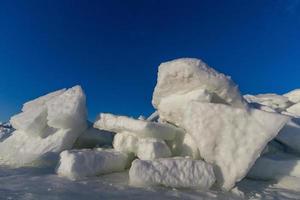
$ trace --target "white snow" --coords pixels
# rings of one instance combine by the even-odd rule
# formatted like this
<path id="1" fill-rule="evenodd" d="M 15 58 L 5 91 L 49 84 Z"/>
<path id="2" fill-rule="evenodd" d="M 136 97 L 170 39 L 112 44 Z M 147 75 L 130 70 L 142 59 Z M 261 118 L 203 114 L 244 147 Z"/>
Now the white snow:
<path id="1" fill-rule="evenodd" d="M 114 172 L 123 171 L 128 164 L 128 156 L 124 153 L 119 152 L 112 149 L 103 149 L 99 148 L 97 149 L 93 149 L 71 150 L 63 151 L 60 155 L 60 162 L 57 171 L 58 175 L 67 177 L 71 179 L 81 179 L 87 177 L 110 173 Z"/>
<path id="2" fill-rule="evenodd" d="M 111 114 L 105 113 L 101 113 L 94 124 L 94 127 L 99 129 L 101 130 L 105 130 L 115 132 L 117 133 L 126 131 L 136 135 L 136 136 L 141 138 L 146 137 L 158 138 L 166 140 L 173 140 L 177 132 L 181 132 L 181 130 L 173 126 L 167 124 L 163 124 L 155 122 L 152 122 L 144 120 L 140 120 L 131 118 L 124 116 L 119 116 Z"/>
<path id="3" fill-rule="evenodd" d="M 161 185 L 169 187 L 180 188 L 208 189 L 212 186 L 215 181 L 215 178 L 212 166 L 200 160 L 195 160 L 184 158 L 160 158 L 162 159 L 150 160 L 134 160 L 130 169 L 129 174 L 130 180 L 130 184 L 136 186 L 148 186 Z"/>
<path id="4" fill-rule="evenodd" d="M 138 138 L 133 134 L 129 132 L 124 132 L 120 133 L 117 133 L 114 137 L 113 142 L 113 146 L 115 150 L 126 153 L 131 154 L 132 154 L 136 155 L 138 147 Z"/>
<path id="5" fill-rule="evenodd" d="M 237 181 L 240 181 L 247 173 L 265 147 L 268 142 L 276 136 L 279 131 L 289 119 L 289 118 L 283 115 L 252 109 L 247 110 L 234 108 L 230 106 L 219 104 L 192 102 L 189 106 L 185 114 L 185 118 L 184 124 L 187 131 L 195 140 L 200 152 L 200 156 L 206 161 L 215 165 L 215 172 L 218 185 L 227 190 L 231 189 Z"/>
<path id="6" fill-rule="evenodd" d="M 171 152 L 169 148 L 164 141 L 164 140 L 153 138 L 142 138 L 138 140 L 137 157 L 142 160 L 151 160 L 159 158 L 162 158 L 171 157 Z"/>

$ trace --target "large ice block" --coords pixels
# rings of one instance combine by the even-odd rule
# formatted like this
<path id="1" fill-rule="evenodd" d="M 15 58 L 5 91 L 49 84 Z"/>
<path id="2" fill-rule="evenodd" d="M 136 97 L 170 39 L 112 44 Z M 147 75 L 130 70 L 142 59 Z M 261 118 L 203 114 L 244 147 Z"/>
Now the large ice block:
<path id="1" fill-rule="evenodd" d="M 99 148 L 97 149 L 91 149 L 71 150 L 63 151 L 60 155 L 60 162 L 57 171 L 58 175 L 67 177 L 71 179 L 82 179 L 86 177 L 96 176 L 98 175 L 116 172 L 125 170 L 126 165 L 127 167 L 128 158 L 127 154 L 116 151 L 112 149 L 103 149 Z"/>
<path id="2" fill-rule="evenodd" d="M 153 138 L 142 138 L 138 140 L 137 157 L 142 160 L 151 160 L 159 158 L 162 158 L 171 157 L 171 154 L 172 155 L 170 150 L 166 143 L 165 144 L 164 140 Z"/>
<path id="3" fill-rule="evenodd" d="M 47 117 L 48 121 L 48 125 L 55 128 L 65 128 L 63 129 L 70 128 L 81 129 L 83 130 L 87 128 L 87 124 L 86 121 L 87 117 L 86 102 L 86 98 L 84 92 L 80 86 L 74 86 L 55 98 L 53 98 L 46 102 L 48 113 Z"/>
<path id="4" fill-rule="evenodd" d="M 194 139 L 199 149 L 201 157 L 206 161 L 214 165 L 215 173 L 218 185 L 225 190 L 229 190 L 234 186 L 236 182 L 241 180 L 247 173 L 265 147 L 268 142 L 274 138 L 289 119 L 287 116 L 254 109 L 245 110 L 221 104 L 202 103 L 198 102 L 192 102 L 188 107 L 184 119 L 184 128 Z"/>
<path id="5" fill-rule="evenodd" d="M 215 178 L 212 166 L 200 160 L 194 160 L 186 158 L 160 158 L 162 159 L 150 160 L 134 160 L 131 167 L 129 172 L 130 184 L 134 186 L 141 186 L 143 187 L 148 186 L 161 185 L 169 187 L 180 188 L 208 189 L 214 184 Z"/>
<path id="6" fill-rule="evenodd" d="M 157 83 L 153 95 L 152 103 L 156 109 L 161 102 L 162 99 L 168 96 L 176 94 L 184 94 L 188 92 L 192 91 L 196 89 L 204 89 L 213 94 L 221 100 L 232 106 L 240 108 L 245 108 L 245 103 L 240 93 L 237 85 L 232 81 L 230 77 L 224 75 L 211 68 L 205 63 L 199 59 L 187 58 L 181 58 L 160 64 L 158 74 Z"/>

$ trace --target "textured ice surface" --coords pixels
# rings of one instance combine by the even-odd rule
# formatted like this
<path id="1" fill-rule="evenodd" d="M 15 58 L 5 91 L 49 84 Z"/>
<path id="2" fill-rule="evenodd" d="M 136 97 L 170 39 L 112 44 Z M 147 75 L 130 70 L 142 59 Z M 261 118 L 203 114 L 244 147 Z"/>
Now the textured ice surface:
<path id="1" fill-rule="evenodd" d="M 112 149 L 103 149 L 99 148 L 97 149 L 93 149 L 71 150 L 63 151 L 60 155 L 60 162 L 57 171 L 58 175 L 67 177 L 71 179 L 81 179 L 87 177 L 110 173 L 114 172 L 123 171 L 127 165 L 128 160 L 128 156 L 124 153 L 119 152 Z"/>
<path id="2" fill-rule="evenodd" d="M 97 129 L 90 127 L 79 136 L 74 145 L 74 148 L 91 148 L 105 146 L 112 146 L 112 143 L 114 134 L 110 132 Z"/>
<path id="3" fill-rule="evenodd" d="M 293 104 L 287 97 L 275 94 L 261 94 L 257 95 L 244 95 L 244 98 L 250 103 L 255 103 L 260 105 L 260 107 L 266 106 L 276 111 L 280 111 L 279 112 L 283 111 L 287 108 Z M 270 110 L 265 110 L 268 111 Z"/>
<path id="4" fill-rule="evenodd" d="M 74 143 L 78 136 L 81 132 L 75 130 L 67 129 L 61 129 L 57 130 L 53 129 L 51 134 L 45 138 L 31 136 L 21 131 L 15 131 L 12 136 L 0 143 L 0 163 L 17 167 L 25 165 L 35 165 L 39 161 L 47 158 L 47 156 L 57 155 L 59 153 L 64 150 L 71 149 Z"/>
<path id="5" fill-rule="evenodd" d="M 291 106 L 286 109 L 287 112 L 293 114 L 295 116 L 300 116 L 300 103 L 297 103 Z"/>
<path id="6" fill-rule="evenodd" d="M 120 133 L 117 133 L 114 137 L 113 142 L 113 146 L 115 150 L 126 153 L 131 153 L 135 155 L 136 155 L 138 146 L 137 147 L 138 142 L 138 138 L 133 134 L 129 132 L 124 132 Z"/>
<path id="7" fill-rule="evenodd" d="M 29 110 L 33 108 L 36 109 L 34 108 L 45 106 L 45 103 L 51 99 L 58 96 L 64 92 L 66 91 L 66 89 L 63 89 L 59 90 L 52 92 L 40 97 L 30 101 L 26 102 L 23 106 L 22 110 L 23 112 Z"/>
<path id="8" fill-rule="evenodd" d="M 181 188 L 187 188 L 208 189 L 212 186 L 215 181 L 215 178 L 212 166 L 200 160 L 195 160 L 184 158 L 161 158 L 163 159 L 149 160 L 134 160 L 130 169 L 129 174 L 130 180 L 130 184 L 136 186 L 146 186 L 163 185 L 168 187 Z"/>
<path id="9" fill-rule="evenodd" d="M 286 97 L 291 101 L 295 103 L 299 103 L 300 101 L 300 89 L 297 89 L 293 90 L 283 95 L 284 96 Z"/>
<path id="10" fill-rule="evenodd" d="M 200 156 L 206 161 L 215 165 L 215 172 L 218 184 L 224 189 L 228 190 L 232 188 L 236 182 L 241 180 L 249 170 L 265 147 L 268 142 L 276 136 L 279 131 L 289 119 L 289 118 L 283 115 L 252 109 L 247 110 L 234 108 L 233 107 L 221 104 L 217 104 L 193 102 L 188 108 L 185 115 L 184 126 L 187 131 L 195 140 L 200 152 Z"/>
<path id="11" fill-rule="evenodd" d="M 164 140 L 153 138 L 142 138 L 138 140 L 137 157 L 142 160 L 150 160 L 154 159 L 161 158 L 171 157 L 171 152 L 169 148 L 164 141 Z"/>
<path id="12" fill-rule="evenodd" d="M 47 110 L 45 106 L 36 106 L 38 107 L 33 107 L 30 109 L 26 109 L 25 111 L 11 117 L 10 122 L 15 129 L 23 131 L 30 135 L 43 137 L 47 136 L 47 131 L 45 130 L 47 127 Z"/>
<path id="13" fill-rule="evenodd" d="M 275 155 L 267 156 L 263 156 L 257 159 L 257 160 L 247 175 L 247 177 L 255 179 L 264 180 L 280 180 L 281 177 L 290 176 L 296 177 L 300 178 L 300 161 L 299 157 L 288 155 L 290 154 L 273 154 Z"/>
<path id="14" fill-rule="evenodd" d="M 276 139 L 293 150 L 294 151 L 300 154 L 300 125 L 295 122 L 292 120 L 291 120 L 283 127 L 277 136 Z"/>
<path id="15" fill-rule="evenodd" d="M 184 132 L 181 133 L 176 135 L 175 139 L 171 141 L 167 141 L 168 146 L 169 146 L 173 156 L 178 156 L 187 157 L 187 156 L 194 159 L 199 159 L 200 157 L 198 147 L 192 137 L 188 134 Z"/>
<path id="16" fill-rule="evenodd" d="M 53 98 L 46 102 L 46 104 L 48 109 L 48 113 L 47 117 L 48 121 L 48 125 L 55 128 L 74 128 L 84 130 L 87 126 L 86 121 L 87 117 L 86 102 L 86 98 L 84 92 L 80 86 L 74 86 L 55 98 Z"/>
<path id="17" fill-rule="evenodd" d="M 10 136 L 11 136 L 11 134 L 14 130 L 14 129 L 11 125 L 10 123 L 4 123 L 0 122 L 0 142 L 4 140 Z"/>
<path id="18" fill-rule="evenodd" d="M 211 93 L 213 93 L 221 99 L 227 103 L 235 107 L 245 107 L 244 101 L 240 93 L 236 84 L 229 77 L 222 74 L 211 68 L 206 64 L 202 61 L 198 59 L 188 58 L 182 58 L 162 63 L 159 67 L 157 82 L 153 95 L 152 103 L 156 109 L 163 98 L 170 95 L 179 94 L 184 94 L 190 91 L 197 89 L 205 89 Z"/>
<path id="19" fill-rule="evenodd" d="M 179 133 L 181 130 L 173 126 L 166 124 L 157 123 L 144 120 L 139 120 L 131 118 L 124 116 L 119 116 L 111 114 L 102 113 L 98 118 L 94 124 L 94 127 L 99 129 L 101 130 L 105 130 L 115 132 L 117 133 L 126 131 L 136 135 L 138 137 L 147 137 L 160 138 L 166 140 L 173 140 L 178 131 Z"/>
<path id="20" fill-rule="evenodd" d="M 184 112 L 191 101 L 210 102 L 211 102 L 212 98 L 212 94 L 208 93 L 208 91 L 203 89 L 196 89 L 183 94 L 170 94 L 170 95 L 163 98 L 161 98 L 160 102 L 157 107 L 160 119 L 170 122 L 178 126 L 182 126 L 182 124 Z"/>

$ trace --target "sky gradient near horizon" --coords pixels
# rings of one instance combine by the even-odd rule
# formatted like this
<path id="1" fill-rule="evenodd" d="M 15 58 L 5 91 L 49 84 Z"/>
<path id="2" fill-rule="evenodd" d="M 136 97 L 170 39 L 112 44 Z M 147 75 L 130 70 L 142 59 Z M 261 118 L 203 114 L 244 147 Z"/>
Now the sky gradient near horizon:
<path id="1" fill-rule="evenodd" d="M 300 0 L 231 0 L 227 1 L 213 0 L 186 1 L 156 0 L 104 0 L 100 1 L 58 0 L 43 0 L 15 1 L 3 0 L 0 3 L 0 121 L 6 121 L 12 115 L 20 111 L 22 104 L 29 100 L 55 90 L 80 84 L 86 92 L 90 120 L 94 120 L 98 112 L 108 112 L 133 116 L 148 115 L 153 111 L 151 103 L 152 93 L 156 82 L 158 65 L 162 62 L 181 57 L 191 57 L 200 58 L 219 71 L 231 76 L 239 86 L 242 93 L 284 93 L 295 88 L 300 88 Z"/>

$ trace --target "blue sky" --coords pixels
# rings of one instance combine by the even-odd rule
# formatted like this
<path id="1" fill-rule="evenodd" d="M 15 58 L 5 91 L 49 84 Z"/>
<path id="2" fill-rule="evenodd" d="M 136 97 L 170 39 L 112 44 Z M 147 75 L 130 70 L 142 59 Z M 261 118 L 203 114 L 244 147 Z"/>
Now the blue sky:
<path id="1" fill-rule="evenodd" d="M 90 119 L 93 120 L 98 112 L 109 112 L 134 116 L 150 114 L 153 110 L 151 103 L 152 93 L 156 82 L 157 68 L 161 62 L 181 57 L 193 57 L 200 58 L 216 69 L 231 76 L 243 93 L 265 93 L 270 92 L 283 93 L 295 88 L 300 88 L 300 0 L 199 0 L 195 1 L 155 0 L 109 0 L 105 1 L 53 0 L 20 1 L 0 0 L 0 121 L 8 120 L 11 115 L 18 112 L 24 102 L 54 90 L 79 84 L 83 87 L 86 93 Z"/>

